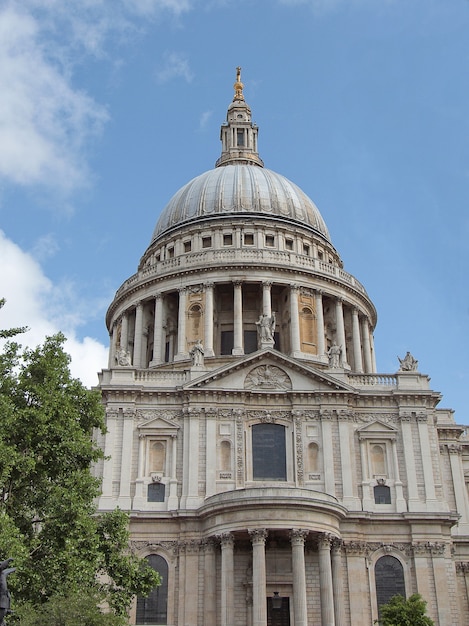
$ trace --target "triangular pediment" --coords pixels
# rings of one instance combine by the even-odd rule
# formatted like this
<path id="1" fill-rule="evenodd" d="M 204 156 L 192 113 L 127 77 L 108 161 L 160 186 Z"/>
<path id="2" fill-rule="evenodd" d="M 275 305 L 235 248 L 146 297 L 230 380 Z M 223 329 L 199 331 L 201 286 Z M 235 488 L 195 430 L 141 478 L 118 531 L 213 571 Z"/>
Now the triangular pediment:
<path id="1" fill-rule="evenodd" d="M 154 431 L 161 434 L 168 434 L 176 432 L 180 428 L 177 424 L 161 416 L 156 416 L 142 422 L 137 426 L 140 431 Z"/>
<path id="2" fill-rule="evenodd" d="M 296 359 L 284 355 L 279 352 L 268 349 L 250 354 L 234 362 L 202 375 L 184 385 L 184 390 L 199 389 L 228 389 L 232 391 L 271 392 L 278 393 L 299 392 L 312 393 L 310 392 L 341 391 L 354 392 L 353 387 L 314 367 L 300 362 Z"/>
<path id="3" fill-rule="evenodd" d="M 364 426 L 357 429 L 357 431 L 361 437 L 366 438 L 382 437 L 387 437 L 387 438 L 396 436 L 398 432 L 396 428 L 378 419 Z"/>

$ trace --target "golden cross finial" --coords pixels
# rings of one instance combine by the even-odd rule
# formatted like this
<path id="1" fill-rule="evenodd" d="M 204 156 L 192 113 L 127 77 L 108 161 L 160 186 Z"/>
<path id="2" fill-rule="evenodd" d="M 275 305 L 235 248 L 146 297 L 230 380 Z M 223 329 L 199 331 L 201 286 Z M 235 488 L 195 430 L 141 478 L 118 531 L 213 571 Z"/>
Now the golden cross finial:
<path id="1" fill-rule="evenodd" d="M 234 100 L 244 100 L 243 89 L 244 85 L 241 81 L 241 67 L 238 66 L 236 69 L 237 71 L 237 76 L 236 81 L 234 85 L 235 93 Z"/>

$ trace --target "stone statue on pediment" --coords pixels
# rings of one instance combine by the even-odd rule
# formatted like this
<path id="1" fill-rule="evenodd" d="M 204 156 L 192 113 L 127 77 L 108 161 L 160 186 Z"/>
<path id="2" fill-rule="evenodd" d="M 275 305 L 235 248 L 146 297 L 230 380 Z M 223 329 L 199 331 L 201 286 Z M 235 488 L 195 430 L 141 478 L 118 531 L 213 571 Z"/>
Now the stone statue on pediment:
<path id="1" fill-rule="evenodd" d="M 195 344 L 190 351 L 190 355 L 193 366 L 199 367 L 204 365 L 204 350 L 201 339 L 197 339 Z"/>
<path id="2" fill-rule="evenodd" d="M 413 357 L 409 351 L 408 350 L 404 358 L 402 359 L 398 357 L 398 359 L 400 363 L 400 367 L 399 371 L 416 371 L 417 369 L 418 361 Z"/>
<path id="3" fill-rule="evenodd" d="M 342 350 L 341 346 L 340 346 L 335 343 L 333 343 L 327 352 L 329 360 L 329 367 L 332 369 L 337 369 L 341 367 L 341 360 Z"/>
<path id="4" fill-rule="evenodd" d="M 117 352 L 116 357 L 116 361 L 119 366 L 131 366 L 131 361 L 130 352 L 121 347 L 120 347 Z"/>

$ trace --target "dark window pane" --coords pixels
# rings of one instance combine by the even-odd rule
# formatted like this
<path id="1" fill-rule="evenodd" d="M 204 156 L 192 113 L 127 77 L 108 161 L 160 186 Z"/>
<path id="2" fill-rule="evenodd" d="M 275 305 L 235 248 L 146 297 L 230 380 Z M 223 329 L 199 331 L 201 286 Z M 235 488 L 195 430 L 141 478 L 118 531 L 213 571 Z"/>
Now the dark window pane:
<path id="1" fill-rule="evenodd" d="M 390 488 L 385 485 L 378 485 L 374 487 L 374 498 L 376 504 L 391 504 L 391 495 Z"/>
<path id="2" fill-rule="evenodd" d="M 258 349 L 258 335 L 257 330 L 245 330 L 244 333 L 244 350 L 245 354 L 252 353 Z"/>
<path id="3" fill-rule="evenodd" d="M 168 566 L 164 558 L 158 555 L 150 555 L 147 558 L 151 567 L 161 575 L 162 579 L 162 584 L 154 588 L 147 598 L 137 597 L 136 625 L 162 625 L 167 623 L 167 608 L 168 586 Z"/>
<path id="4" fill-rule="evenodd" d="M 232 353 L 234 342 L 234 338 L 233 331 L 232 330 L 228 331 L 221 331 L 221 355 L 228 355 Z"/>
<path id="5" fill-rule="evenodd" d="M 382 557 L 376 562 L 375 569 L 375 576 L 376 592 L 378 608 L 382 605 L 387 603 L 393 596 L 399 594 L 405 597 L 405 585 L 403 568 L 399 560 L 394 557 L 386 555 Z"/>
<path id="6" fill-rule="evenodd" d="M 285 429 L 282 425 L 272 424 L 255 424 L 252 428 L 253 475 L 253 480 L 286 480 L 286 452 Z"/>
<path id="7" fill-rule="evenodd" d="M 148 502 L 164 502 L 165 496 L 165 485 L 162 483 L 151 483 L 148 485 L 147 498 Z"/>

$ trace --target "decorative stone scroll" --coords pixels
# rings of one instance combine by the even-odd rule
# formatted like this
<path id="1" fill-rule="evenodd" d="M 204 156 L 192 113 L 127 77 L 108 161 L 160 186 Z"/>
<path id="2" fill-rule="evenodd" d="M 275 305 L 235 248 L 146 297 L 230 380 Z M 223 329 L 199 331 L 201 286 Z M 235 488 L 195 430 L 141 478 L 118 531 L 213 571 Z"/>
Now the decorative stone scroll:
<path id="1" fill-rule="evenodd" d="M 298 485 L 303 485 L 304 481 L 304 470 L 303 447 L 303 440 L 302 423 L 302 419 L 298 416 L 294 418 L 295 424 L 295 436 L 296 456 L 297 478 Z"/>

